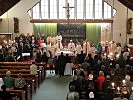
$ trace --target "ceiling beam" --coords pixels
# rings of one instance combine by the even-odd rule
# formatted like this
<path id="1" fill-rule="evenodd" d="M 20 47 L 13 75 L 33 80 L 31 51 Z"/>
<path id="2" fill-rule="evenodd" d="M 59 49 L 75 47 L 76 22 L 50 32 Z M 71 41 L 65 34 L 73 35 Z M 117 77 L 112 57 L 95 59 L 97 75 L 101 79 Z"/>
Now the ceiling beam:
<path id="1" fill-rule="evenodd" d="M 133 11 L 133 0 L 117 0 L 127 7 Z"/>
<path id="2" fill-rule="evenodd" d="M 0 16 L 4 14 L 6 12 L 12 7 L 17 4 L 20 0 L 0 0 Z"/>
<path id="3" fill-rule="evenodd" d="M 107 19 L 101 20 L 103 19 L 94 19 L 96 20 L 90 19 L 85 19 L 87 20 L 79 19 L 75 20 L 73 19 L 69 19 L 69 22 L 68 21 L 68 20 L 63 19 L 65 20 L 61 19 L 63 20 L 59 19 L 61 20 L 53 19 L 54 20 L 50 19 L 51 20 L 45 19 L 47 20 L 43 19 L 41 20 L 37 19 L 34 19 L 30 20 L 31 23 L 113 23 L 113 20 Z"/>

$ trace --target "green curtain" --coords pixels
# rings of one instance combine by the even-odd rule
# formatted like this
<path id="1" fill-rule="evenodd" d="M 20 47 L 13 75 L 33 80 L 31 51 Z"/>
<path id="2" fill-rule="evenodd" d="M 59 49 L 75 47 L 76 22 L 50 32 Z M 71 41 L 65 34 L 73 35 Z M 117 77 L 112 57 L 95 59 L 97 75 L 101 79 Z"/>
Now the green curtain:
<path id="1" fill-rule="evenodd" d="M 97 23 L 86 23 L 86 39 L 92 42 L 93 45 L 94 43 L 95 47 L 101 40 L 101 25 Z"/>
<path id="2" fill-rule="evenodd" d="M 39 32 L 39 34 L 43 33 L 47 36 L 56 36 L 57 32 L 57 23 L 34 23 L 33 27 L 34 33 L 34 34 L 38 34 Z"/>

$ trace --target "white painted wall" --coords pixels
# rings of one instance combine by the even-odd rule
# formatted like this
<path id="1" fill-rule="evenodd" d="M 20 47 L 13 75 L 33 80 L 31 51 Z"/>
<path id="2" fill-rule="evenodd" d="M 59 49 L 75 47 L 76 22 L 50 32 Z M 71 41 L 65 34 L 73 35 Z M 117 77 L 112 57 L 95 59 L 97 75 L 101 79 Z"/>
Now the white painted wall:
<path id="1" fill-rule="evenodd" d="M 14 33 L 14 28 L 13 17 L 17 17 L 19 20 L 19 29 L 20 33 L 24 33 L 25 34 L 29 33 L 33 33 L 33 26 L 31 22 L 30 24 L 30 19 L 28 13 L 26 12 L 40 0 L 21 0 L 20 2 L 13 7 L 7 12 L 1 16 L 2 18 L 2 22 L 0 22 L 0 33 L 4 33 L 4 32 L 6 33 L 11 32 L 9 33 Z"/>
<path id="2" fill-rule="evenodd" d="M 130 35 L 128 35 L 126 33 L 126 27 L 127 13 L 127 7 L 126 7 L 117 0 L 114 0 L 114 7 L 117 11 L 114 18 L 113 27 L 113 40 L 117 42 L 120 42 L 123 46 L 126 42 L 126 34 L 127 36 L 127 43 L 129 42 L 128 39 L 132 37 L 133 39 L 133 33 Z M 131 17 L 133 18 L 133 10 L 132 12 L 129 8 L 128 10 L 128 18 L 132 18 Z M 108 3 L 113 6 L 113 0 L 108 0 Z M 121 37 L 120 35 L 121 33 Z"/>
<path id="3" fill-rule="evenodd" d="M 7 33 L 8 32 L 12 33 L 14 32 L 13 28 L 14 29 L 13 21 L 13 17 L 17 17 L 19 20 L 19 29 L 20 33 L 25 33 L 23 34 L 29 33 L 33 33 L 33 25 L 34 24 L 30 23 L 30 19 L 27 12 L 29 8 L 30 8 L 38 2 L 40 0 L 21 0 L 19 3 L 12 8 L 6 13 L 2 16 L 1 15 L 2 19 L 2 22 L 0 22 L 0 32 L 5 33 L 3 32 Z M 126 26 L 127 12 L 127 8 L 119 2 L 116 0 L 114 0 L 114 6 L 117 10 L 117 12 L 114 18 L 113 29 L 113 39 L 114 41 L 122 43 L 123 46 L 126 42 Z M 133 19 L 133 11 L 129 10 L 128 17 L 128 18 L 132 17 Z M 133 38 L 133 34 L 129 35 L 127 35 L 127 41 L 128 43 L 128 38 Z M 109 5 L 113 5 L 113 0 L 108 0 L 108 2 L 111 4 Z M 121 37 L 120 35 L 121 33 Z"/>

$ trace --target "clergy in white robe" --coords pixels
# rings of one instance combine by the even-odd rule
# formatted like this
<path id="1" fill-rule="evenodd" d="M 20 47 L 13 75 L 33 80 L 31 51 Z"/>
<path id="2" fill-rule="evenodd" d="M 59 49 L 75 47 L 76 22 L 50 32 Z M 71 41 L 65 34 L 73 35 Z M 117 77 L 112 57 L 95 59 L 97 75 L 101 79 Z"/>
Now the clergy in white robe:
<path id="1" fill-rule="evenodd" d="M 63 49 L 63 51 L 68 51 L 68 47 L 65 45 Z"/>
<path id="2" fill-rule="evenodd" d="M 56 37 L 51 37 L 51 43 L 54 43 L 55 46 L 56 43 Z"/>
<path id="3" fill-rule="evenodd" d="M 94 45 L 94 43 L 90 49 L 90 54 L 92 55 L 93 59 L 96 54 L 96 50 L 97 51 Z"/>
<path id="4" fill-rule="evenodd" d="M 119 54 L 121 54 L 121 51 L 122 49 L 120 45 L 117 45 L 116 49 L 116 53 Z"/>
<path id="5" fill-rule="evenodd" d="M 81 54 L 82 49 L 83 50 L 81 45 L 80 44 L 79 42 L 76 46 L 76 53 L 74 54 L 78 55 L 76 54 Z"/>
<path id="6" fill-rule="evenodd" d="M 56 44 L 58 49 L 62 49 L 62 37 L 59 32 L 58 35 L 56 37 Z"/>
<path id="7" fill-rule="evenodd" d="M 58 42 L 56 44 L 56 50 L 59 51 L 63 50 L 63 46 L 62 43 Z"/>
<path id="8" fill-rule="evenodd" d="M 117 46 L 114 41 L 110 44 L 109 51 L 109 52 L 114 54 L 116 51 Z"/>
<path id="9" fill-rule="evenodd" d="M 68 51 L 70 51 L 74 52 L 76 50 L 75 45 L 71 39 L 70 42 L 68 45 Z"/>
<path id="10" fill-rule="evenodd" d="M 46 53 L 47 57 L 50 57 L 50 53 L 49 53 L 51 46 L 51 44 L 49 42 L 46 46 Z"/>
<path id="11" fill-rule="evenodd" d="M 47 39 L 47 44 L 49 44 L 50 43 L 51 45 L 51 36 L 48 36 Z"/>
<path id="12" fill-rule="evenodd" d="M 50 48 L 51 56 L 53 58 L 55 58 L 56 52 L 56 47 L 52 41 Z"/>
<path id="13" fill-rule="evenodd" d="M 87 57 L 89 53 L 90 55 L 90 50 L 91 46 L 89 41 L 86 40 L 83 44 L 83 53 L 87 54 L 86 55 Z"/>

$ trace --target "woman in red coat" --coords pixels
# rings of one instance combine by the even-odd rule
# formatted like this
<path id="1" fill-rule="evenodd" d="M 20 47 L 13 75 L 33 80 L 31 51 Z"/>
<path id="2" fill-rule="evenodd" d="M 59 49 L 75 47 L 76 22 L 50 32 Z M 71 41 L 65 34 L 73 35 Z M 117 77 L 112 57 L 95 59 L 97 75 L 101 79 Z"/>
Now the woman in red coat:
<path id="1" fill-rule="evenodd" d="M 99 77 L 97 77 L 97 81 L 98 89 L 100 91 L 104 90 L 102 88 L 102 86 L 105 81 L 105 79 L 104 72 L 102 71 L 99 72 Z"/>

